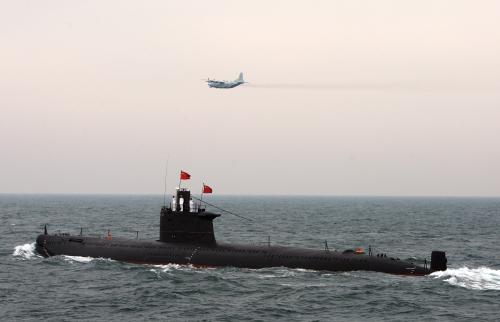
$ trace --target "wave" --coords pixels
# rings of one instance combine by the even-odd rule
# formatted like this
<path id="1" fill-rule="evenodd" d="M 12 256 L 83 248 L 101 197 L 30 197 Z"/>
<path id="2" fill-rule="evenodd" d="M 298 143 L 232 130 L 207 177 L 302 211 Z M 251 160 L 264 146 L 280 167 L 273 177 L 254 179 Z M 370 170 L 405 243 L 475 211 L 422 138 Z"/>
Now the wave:
<path id="1" fill-rule="evenodd" d="M 211 271 L 217 269 L 216 267 L 212 267 L 198 266 L 190 264 L 181 264 L 169 263 L 171 264 L 151 265 L 147 265 L 154 268 L 149 270 L 155 272 L 160 271 L 165 272 L 163 273 L 174 271 L 181 271 L 200 272 L 204 272 Z"/>
<path id="2" fill-rule="evenodd" d="M 430 276 L 438 279 L 442 279 L 449 284 L 475 290 L 500 290 L 500 270 L 497 270 L 486 267 L 472 268 L 463 267 L 455 269 L 448 269 L 444 271 L 433 272 Z"/>
<path id="3" fill-rule="evenodd" d="M 78 256 L 62 255 L 63 260 L 69 262 L 75 262 L 85 264 L 95 261 L 111 262 L 115 262 L 116 261 L 109 258 L 104 258 L 100 257 L 98 258 L 83 256 Z"/>
<path id="4" fill-rule="evenodd" d="M 63 255 L 64 260 L 72 262 L 84 263 L 88 263 L 95 259 L 96 258 L 89 257 L 77 256 L 73 256 Z"/>
<path id="5" fill-rule="evenodd" d="M 157 265 L 151 265 L 154 267 L 164 272 L 168 272 L 174 270 L 179 270 L 186 269 L 188 270 L 193 268 L 192 266 L 186 265 L 175 264 L 171 263 L 173 264 Z M 150 271 L 156 272 L 156 270 L 154 269 L 150 269 Z"/>
<path id="6" fill-rule="evenodd" d="M 21 245 L 15 246 L 14 251 L 12 255 L 20 258 L 24 260 L 28 260 L 34 258 L 42 258 L 42 256 L 36 253 L 35 249 L 35 242 L 29 243 Z M 112 261 L 111 259 L 76 256 L 62 255 L 62 257 L 65 261 L 72 262 L 84 263 L 88 263 L 94 260 Z"/>
<path id="7" fill-rule="evenodd" d="M 35 249 L 35 242 L 31 243 L 29 243 L 22 245 L 15 246 L 14 251 L 12 255 L 16 257 L 20 257 L 22 259 L 27 260 L 31 259 L 35 257 L 41 257 L 40 255 L 36 254 Z"/>

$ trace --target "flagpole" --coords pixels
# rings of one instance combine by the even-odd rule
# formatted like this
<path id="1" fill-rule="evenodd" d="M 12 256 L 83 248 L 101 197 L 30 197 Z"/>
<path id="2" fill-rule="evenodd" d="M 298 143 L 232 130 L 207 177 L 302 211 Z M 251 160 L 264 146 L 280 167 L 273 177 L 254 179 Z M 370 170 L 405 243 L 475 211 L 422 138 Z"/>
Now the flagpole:
<path id="1" fill-rule="evenodd" d="M 201 193 L 200 198 L 199 208 L 201 208 L 202 204 L 202 201 L 204 189 L 204 183 L 202 183 L 202 189 Z"/>
<path id="2" fill-rule="evenodd" d="M 176 192 L 175 197 L 176 203 L 176 207 L 175 211 L 179 211 L 177 210 L 180 209 L 180 204 L 179 193 L 181 185 L 182 179 L 182 169 L 179 175 L 179 181 L 178 190 Z"/>
<path id="3" fill-rule="evenodd" d="M 166 165 L 165 173 L 164 184 L 164 205 L 162 206 L 166 207 L 166 198 L 167 186 L 167 182 L 168 166 L 169 158 L 167 158 Z"/>

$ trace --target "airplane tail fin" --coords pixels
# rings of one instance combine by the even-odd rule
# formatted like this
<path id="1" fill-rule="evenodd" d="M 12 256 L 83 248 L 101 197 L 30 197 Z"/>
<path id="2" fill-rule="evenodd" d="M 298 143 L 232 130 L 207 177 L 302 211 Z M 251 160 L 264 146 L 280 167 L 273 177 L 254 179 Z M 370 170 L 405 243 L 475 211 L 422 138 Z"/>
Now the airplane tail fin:
<path id="1" fill-rule="evenodd" d="M 244 73 L 240 72 L 239 76 L 236 81 L 239 82 L 240 82 L 244 83 L 243 74 Z"/>

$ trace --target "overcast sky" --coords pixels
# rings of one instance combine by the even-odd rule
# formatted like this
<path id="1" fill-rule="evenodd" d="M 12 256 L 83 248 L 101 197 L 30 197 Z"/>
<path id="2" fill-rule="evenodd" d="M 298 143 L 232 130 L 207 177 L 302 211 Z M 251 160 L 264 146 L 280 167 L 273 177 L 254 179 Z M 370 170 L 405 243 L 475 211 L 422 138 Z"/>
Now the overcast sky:
<path id="1" fill-rule="evenodd" d="M 165 162 L 169 159 L 168 187 L 175 187 L 181 168 L 193 174 L 189 185 L 197 192 L 204 180 L 219 194 L 427 195 L 446 196 L 500 196 L 500 1 L 429 0 L 425 1 L 216 1 L 15 1 L 0 1 L 0 193 L 163 193 Z M 208 89 L 202 78 L 235 79 L 241 70 L 250 83 L 230 90 Z"/>

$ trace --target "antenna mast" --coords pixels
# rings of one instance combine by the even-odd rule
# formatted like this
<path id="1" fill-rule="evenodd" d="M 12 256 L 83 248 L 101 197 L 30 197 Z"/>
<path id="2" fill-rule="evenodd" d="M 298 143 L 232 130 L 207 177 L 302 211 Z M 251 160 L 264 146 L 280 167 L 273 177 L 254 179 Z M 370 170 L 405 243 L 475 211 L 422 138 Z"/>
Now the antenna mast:
<path id="1" fill-rule="evenodd" d="M 167 184 L 167 179 L 168 169 L 169 157 L 167 157 L 165 172 L 164 183 L 164 202 L 163 206 L 166 207 L 166 200 Z"/>

